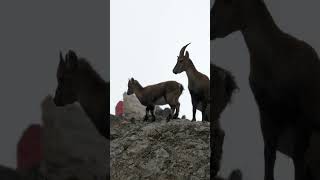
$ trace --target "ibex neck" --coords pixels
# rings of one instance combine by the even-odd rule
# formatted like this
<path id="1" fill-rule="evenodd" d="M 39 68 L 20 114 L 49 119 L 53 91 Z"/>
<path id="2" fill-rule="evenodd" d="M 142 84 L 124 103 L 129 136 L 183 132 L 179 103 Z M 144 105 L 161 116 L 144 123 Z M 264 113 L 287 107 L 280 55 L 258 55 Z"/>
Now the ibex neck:
<path id="1" fill-rule="evenodd" d="M 243 35 L 250 53 L 250 54 L 255 53 L 262 55 L 267 54 L 265 53 L 270 53 L 272 45 L 275 41 L 274 40 L 280 35 L 281 31 L 274 21 L 271 15 L 263 1 L 258 0 L 251 4 L 247 8 L 243 8 L 243 19 L 244 25 L 241 31 Z"/>
<path id="2" fill-rule="evenodd" d="M 139 100 L 141 102 L 143 95 L 142 97 L 142 93 L 143 87 L 141 86 L 137 86 L 135 87 L 134 87 L 133 91 L 136 96 Z"/>
<path id="3" fill-rule="evenodd" d="M 191 79 L 191 81 L 195 80 L 196 75 L 198 72 L 194 65 L 190 66 L 186 71 L 186 72 L 189 82 Z"/>

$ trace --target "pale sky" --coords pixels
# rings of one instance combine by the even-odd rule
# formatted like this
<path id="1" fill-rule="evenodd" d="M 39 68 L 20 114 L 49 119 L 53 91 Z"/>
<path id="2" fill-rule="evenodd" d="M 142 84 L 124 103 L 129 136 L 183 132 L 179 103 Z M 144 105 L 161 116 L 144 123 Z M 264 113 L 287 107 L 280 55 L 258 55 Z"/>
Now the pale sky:
<path id="1" fill-rule="evenodd" d="M 185 114 L 190 120 L 192 117 L 192 107 L 190 95 L 188 89 L 187 77 L 185 73 L 175 75 L 172 71 L 175 65 L 181 48 L 188 43 L 191 42 L 187 49 L 194 64 L 199 71 L 209 76 L 210 72 L 210 48 L 209 27 L 210 1 L 186 0 L 111 0 L 111 9 L 110 30 L 111 48 L 110 52 L 111 58 L 110 81 L 111 85 L 110 106 L 110 112 L 114 114 L 116 103 L 122 99 L 122 95 L 127 89 L 127 83 L 129 78 L 133 77 L 139 81 L 144 86 L 158 83 L 169 80 L 174 80 L 184 85 L 185 90 L 180 97 L 180 117 Z M 197 120 L 201 120 L 201 112 L 197 111 Z"/>

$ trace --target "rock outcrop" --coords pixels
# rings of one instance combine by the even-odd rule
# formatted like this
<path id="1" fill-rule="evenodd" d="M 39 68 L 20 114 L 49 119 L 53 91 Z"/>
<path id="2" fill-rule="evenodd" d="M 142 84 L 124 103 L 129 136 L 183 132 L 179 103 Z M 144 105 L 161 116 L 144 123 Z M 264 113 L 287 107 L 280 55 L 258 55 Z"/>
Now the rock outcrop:
<path id="1" fill-rule="evenodd" d="M 136 179 L 200 179 L 210 179 L 210 148 L 209 146 L 210 126 L 208 122 L 192 122 L 185 119 L 177 120 L 173 120 L 167 123 L 165 119 L 158 116 L 156 122 L 144 122 L 141 120 L 127 120 L 114 116 L 110 115 L 111 127 L 111 142 L 110 146 L 111 164 L 111 179 L 115 180 Z"/>
<path id="2" fill-rule="evenodd" d="M 145 115 L 146 107 L 142 105 L 134 94 L 132 95 L 128 95 L 125 93 L 123 94 L 124 110 L 124 116 L 128 119 L 134 118 L 135 119 L 143 119 L 143 118 Z"/>
<path id="3" fill-rule="evenodd" d="M 320 154 L 319 156 L 320 148 L 320 143 L 319 141 L 320 137 L 320 133 L 316 132 L 314 132 L 310 140 L 310 145 L 306 154 L 306 162 L 310 176 L 311 176 L 310 179 L 313 180 L 313 179 L 316 180 L 320 179 Z"/>
<path id="4" fill-rule="evenodd" d="M 24 131 L 17 145 L 17 170 L 22 171 L 27 171 L 36 167 L 39 167 L 41 162 L 43 159 L 43 128 L 38 124 L 32 124 Z"/>
<path id="5" fill-rule="evenodd" d="M 42 115 L 44 131 L 44 160 L 40 170 L 48 180 L 64 180 L 68 179 L 87 180 L 106 180 L 106 176 L 108 173 L 109 168 L 108 157 L 109 153 L 108 149 L 109 149 L 107 140 L 99 134 L 82 109 L 80 105 L 76 104 L 68 105 L 64 107 L 56 107 L 53 102 L 52 97 L 48 96 L 42 103 Z"/>
<path id="6" fill-rule="evenodd" d="M 4 166 L 0 166 L 0 179 L 3 180 L 22 180 L 22 177 L 20 173 L 19 173 L 15 170 Z"/>

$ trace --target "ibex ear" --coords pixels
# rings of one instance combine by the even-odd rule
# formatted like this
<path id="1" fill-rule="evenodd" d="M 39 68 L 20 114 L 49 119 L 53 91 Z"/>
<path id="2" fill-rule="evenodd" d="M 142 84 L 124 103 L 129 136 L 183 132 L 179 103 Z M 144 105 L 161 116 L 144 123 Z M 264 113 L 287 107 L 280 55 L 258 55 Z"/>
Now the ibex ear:
<path id="1" fill-rule="evenodd" d="M 59 60 L 59 67 L 64 67 L 64 61 L 63 56 L 61 50 L 59 53 L 60 62 Z"/>
<path id="2" fill-rule="evenodd" d="M 134 78 L 131 78 L 131 81 L 134 81 Z"/>
<path id="3" fill-rule="evenodd" d="M 189 58 L 189 53 L 190 52 L 186 51 L 185 57 Z"/>
<path id="4" fill-rule="evenodd" d="M 63 56 L 61 51 L 59 51 L 59 55 L 60 61 L 63 61 Z"/>
<path id="5" fill-rule="evenodd" d="M 66 67 L 71 70 L 74 70 L 78 65 L 78 58 L 75 52 L 71 50 L 70 49 L 66 56 Z"/>

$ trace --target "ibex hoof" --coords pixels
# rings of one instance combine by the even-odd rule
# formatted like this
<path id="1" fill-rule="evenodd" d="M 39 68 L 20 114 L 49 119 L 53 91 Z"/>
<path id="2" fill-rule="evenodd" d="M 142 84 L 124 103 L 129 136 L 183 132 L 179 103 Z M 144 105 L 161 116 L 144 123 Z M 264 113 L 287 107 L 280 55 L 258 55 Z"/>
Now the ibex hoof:
<path id="1" fill-rule="evenodd" d="M 196 119 L 192 119 L 191 121 L 194 122 L 192 121 L 196 121 Z"/>

